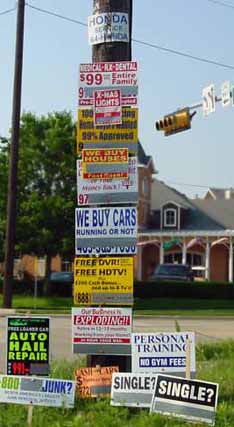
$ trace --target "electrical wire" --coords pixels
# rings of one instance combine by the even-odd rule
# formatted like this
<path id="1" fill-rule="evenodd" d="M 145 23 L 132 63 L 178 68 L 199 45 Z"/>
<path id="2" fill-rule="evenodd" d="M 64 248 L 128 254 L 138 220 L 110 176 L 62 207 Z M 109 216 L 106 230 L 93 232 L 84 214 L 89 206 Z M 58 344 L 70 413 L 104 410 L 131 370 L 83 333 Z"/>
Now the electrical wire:
<path id="1" fill-rule="evenodd" d="M 16 10 L 16 5 L 15 7 L 4 11 L 0 12 L 0 16 L 6 15 L 7 14 L 11 12 Z"/>
<path id="2" fill-rule="evenodd" d="M 171 181 L 166 178 L 164 181 L 162 178 L 163 183 L 165 181 L 165 183 L 176 185 L 183 186 L 194 187 L 198 188 L 202 188 L 206 189 L 208 188 L 212 188 L 215 186 L 213 185 L 201 185 L 185 183 L 180 183 L 172 181 Z"/>
<path id="3" fill-rule="evenodd" d="M 234 5 L 229 4 L 218 0 L 207 0 L 208 2 L 218 5 L 233 9 L 234 9 Z"/>
<path id="4" fill-rule="evenodd" d="M 158 45 L 151 43 L 145 42 L 141 40 L 133 38 L 132 37 L 132 41 L 136 43 L 156 49 L 162 51 L 184 57 L 201 62 L 206 63 L 224 68 L 232 70 L 234 70 L 234 65 L 227 64 L 217 61 L 209 60 L 209 59 L 196 56 L 189 54 L 176 50 L 168 48 Z M 54 12 L 49 11 L 45 9 L 39 8 L 28 3 L 26 3 L 26 4 L 29 8 L 34 9 L 43 13 L 71 22 L 87 27 L 88 25 L 83 22 L 76 20 Z"/>

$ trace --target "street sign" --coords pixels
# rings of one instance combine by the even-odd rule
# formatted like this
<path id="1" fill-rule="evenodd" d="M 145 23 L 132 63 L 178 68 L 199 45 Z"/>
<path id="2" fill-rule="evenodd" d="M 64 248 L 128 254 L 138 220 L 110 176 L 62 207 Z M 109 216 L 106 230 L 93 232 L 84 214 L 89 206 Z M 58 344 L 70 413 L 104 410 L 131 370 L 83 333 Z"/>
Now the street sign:
<path id="1" fill-rule="evenodd" d="M 88 307 L 78 307 L 76 308 L 72 308 L 72 333 L 73 353 L 89 354 L 126 355 L 124 356 L 131 354 L 131 342 L 132 320 L 132 308 L 104 308 L 98 307 L 94 308 Z"/>
<path id="2" fill-rule="evenodd" d="M 161 413 L 167 415 L 178 417 L 197 422 L 204 422 L 213 425 L 215 424 L 215 414 L 217 405 L 218 393 L 218 384 L 199 380 L 191 380 L 178 377 L 174 377 L 160 374 L 156 378 L 156 384 L 152 401 L 151 412 Z"/>
<path id="3" fill-rule="evenodd" d="M 225 81 L 221 86 L 221 98 L 222 106 L 225 107 L 230 105 L 231 99 L 231 94 L 230 81 Z"/>
<path id="4" fill-rule="evenodd" d="M 83 165 L 81 160 L 77 160 L 77 185 L 78 205 L 81 206 L 97 204 L 105 204 L 137 203 L 138 197 L 138 182 L 137 157 L 131 157 L 128 161 L 128 178 L 102 179 L 83 179 Z M 117 170 L 115 164 L 112 164 L 113 170 Z"/>
<path id="5" fill-rule="evenodd" d="M 210 84 L 210 85 L 204 88 L 203 89 L 202 93 L 203 107 L 202 105 L 203 110 L 203 114 L 204 116 L 208 116 L 211 113 L 215 112 L 215 89 L 214 84 Z"/>
<path id="6" fill-rule="evenodd" d="M 133 257 L 113 257 L 109 258 L 97 257 L 89 258 L 91 257 L 76 257 L 74 265 L 74 304 L 95 305 L 133 305 Z"/>

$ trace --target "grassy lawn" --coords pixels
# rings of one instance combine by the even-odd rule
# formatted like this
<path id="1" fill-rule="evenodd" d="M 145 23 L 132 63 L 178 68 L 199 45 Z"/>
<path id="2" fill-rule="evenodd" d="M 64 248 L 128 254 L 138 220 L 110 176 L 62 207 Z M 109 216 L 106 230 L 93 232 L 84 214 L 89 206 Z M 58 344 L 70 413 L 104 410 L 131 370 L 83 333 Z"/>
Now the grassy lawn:
<path id="1" fill-rule="evenodd" d="M 77 398 L 74 409 L 67 410 L 60 408 L 34 407 L 33 412 L 33 427 L 140 427 L 192 427 L 190 426 L 203 427 L 208 424 L 192 423 L 175 418 L 157 415 L 158 414 L 150 415 L 148 410 L 130 409 L 122 407 L 116 408 L 110 406 L 110 400 L 107 398 L 96 401 L 92 400 L 81 401 Z M 219 397 L 215 427 L 234 427 L 234 341 L 226 341 L 216 344 L 201 344 L 197 346 L 197 378 L 201 380 L 205 380 L 219 383 L 220 387 L 219 392 Z M 0 426 L 7 427 L 27 427 L 27 407 L 22 405 L 6 404 L 0 404 Z M 73 379 L 73 375 L 74 369 L 78 367 L 79 362 L 72 362 L 64 361 L 59 363 L 54 362 L 52 369 L 52 377 L 59 378 Z"/>
<path id="2" fill-rule="evenodd" d="M 234 300 L 230 299 L 223 300 L 201 299 L 184 299 L 180 298 L 176 299 L 164 298 L 143 299 L 135 298 L 134 309 L 134 315 L 164 315 L 187 316 L 234 316 Z M 72 298 L 58 297 L 52 297 L 48 298 L 42 297 L 38 297 L 35 304 L 34 298 L 29 296 L 15 295 L 13 299 L 13 308 L 17 309 L 17 311 L 43 312 L 54 313 L 70 313 L 71 308 L 73 305 Z M 2 305 L 2 294 L 0 297 L 0 305 Z M 33 310 L 35 306 L 37 310 Z"/>

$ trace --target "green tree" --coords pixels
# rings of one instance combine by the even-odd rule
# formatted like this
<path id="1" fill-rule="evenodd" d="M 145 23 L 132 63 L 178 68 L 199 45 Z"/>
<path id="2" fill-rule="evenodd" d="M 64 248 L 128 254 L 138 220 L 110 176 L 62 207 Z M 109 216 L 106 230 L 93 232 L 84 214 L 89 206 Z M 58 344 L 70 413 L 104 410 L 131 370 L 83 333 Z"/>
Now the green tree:
<path id="1" fill-rule="evenodd" d="M 39 256 L 47 256 L 46 271 L 48 277 L 50 270 L 51 258 L 58 254 L 72 258 L 74 251 L 74 210 L 76 202 L 75 125 L 69 112 L 55 112 L 46 116 L 38 117 L 31 113 L 24 113 L 21 119 L 19 154 L 17 223 L 16 232 L 16 248 L 18 253 L 25 254 L 33 253 Z"/>

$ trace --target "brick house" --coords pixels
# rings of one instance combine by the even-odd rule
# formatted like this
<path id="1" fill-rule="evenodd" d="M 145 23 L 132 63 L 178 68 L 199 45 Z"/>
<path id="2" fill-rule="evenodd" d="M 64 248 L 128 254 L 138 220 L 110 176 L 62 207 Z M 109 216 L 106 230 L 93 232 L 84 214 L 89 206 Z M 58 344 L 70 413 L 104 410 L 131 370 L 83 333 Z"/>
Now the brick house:
<path id="1" fill-rule="evenodd" d="M 139 233 L 137 263 L 137 279 L 146 279 L 158 263 L 188 263 L 195 269 L 203 269 L 205 279 L 209 280 L 233 282 L 233 247 L 234 225 L 234 197 L 223 197 L 228 194 L 225 190 L 216 197 L 211 197 L 209 190 L 203 199 L 190 199 L 181 193 L 158 180 L 154 179 L 151 188 L 151 205 L 147 228 L 140 228 Z"/>

